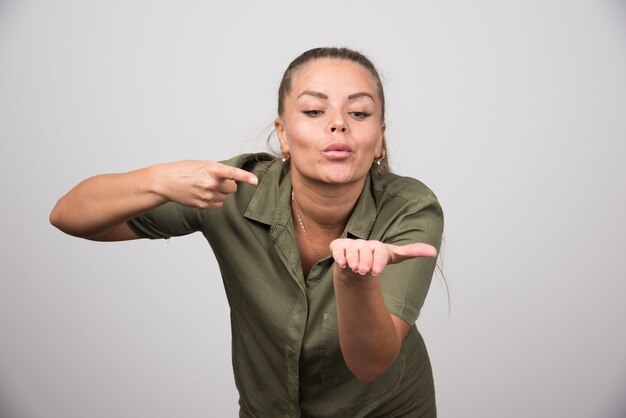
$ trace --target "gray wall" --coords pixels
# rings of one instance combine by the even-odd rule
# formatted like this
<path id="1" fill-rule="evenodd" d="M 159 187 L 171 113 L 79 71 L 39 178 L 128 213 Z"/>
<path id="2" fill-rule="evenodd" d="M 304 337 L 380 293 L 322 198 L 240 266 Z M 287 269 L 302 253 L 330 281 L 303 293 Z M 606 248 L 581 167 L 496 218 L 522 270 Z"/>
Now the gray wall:
<path id="1" fill-rule="evenodd" d="M 421 179 L 438 193 L 446 214 L 444 268 L 451 294 L 450 314 L 442 280 L 435 280 L 418 324 L 426 339 L 434 366 L 440 417 L 527 417 L 626 417 L 626 280 L 625 161 L 626 119 L 626 9 L 624 1 L 535 0 L 521 1 L 314 2 L 110 1 L 4 1 L 0 1 L 0 256 L 0 414 L 1 418 L 236 417 L 236 396 L 230 362 L 229 314 L 219 275 L 208 246 L 199 235 L 162 242 L 94 243 L 68 237 L 49 226 L 47 216 L 56 199 L 81 179 L 98 173 L 124 171 L 154 163 L 186 158 L 219 160 L 240 152 L 265 149 L 265 137 L 275 115 L 275 94 L 283 68 L 300 52 L 318 45 L 348 45 L 366 52 L 381 67 L 387 91 L 390 152 L 395 171 Z"/>

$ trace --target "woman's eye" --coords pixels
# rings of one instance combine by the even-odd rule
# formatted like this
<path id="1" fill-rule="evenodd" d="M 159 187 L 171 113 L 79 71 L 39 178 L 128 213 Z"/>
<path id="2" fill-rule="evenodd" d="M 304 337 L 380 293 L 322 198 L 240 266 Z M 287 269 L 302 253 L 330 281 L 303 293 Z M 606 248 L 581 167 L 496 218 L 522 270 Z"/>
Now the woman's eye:
<path id="1" fill-rule="evenodd" d="M 303 113 L 310 117 L 315 117 L 320 116 L 324 113 L 320 110 L 307 110 L 303 111 Z"/>
<path id="2" fill-rule="evenodd" d="M 370 116 L 372 114 L 365 112 L 350 112 L 351 115 L 358 120 L 361 120 L 366 118 Z"/>

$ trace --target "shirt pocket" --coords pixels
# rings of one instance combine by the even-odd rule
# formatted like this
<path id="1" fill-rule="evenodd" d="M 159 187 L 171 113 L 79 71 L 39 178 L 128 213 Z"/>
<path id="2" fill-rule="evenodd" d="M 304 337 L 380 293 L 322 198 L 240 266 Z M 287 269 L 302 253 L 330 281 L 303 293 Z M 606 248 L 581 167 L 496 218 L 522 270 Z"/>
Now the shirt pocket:
<path id="1" fill-rule="evenodd" d="M 343 377 L 352 375 L 345 362 L 339 345 L 338 326 L 336 314 L 332 313 L 323 313 L 323 321 L 321 329 L 321 341 L 320 345 L 321 355 L 321 381 L 323 387 L 335 383 Z"/>

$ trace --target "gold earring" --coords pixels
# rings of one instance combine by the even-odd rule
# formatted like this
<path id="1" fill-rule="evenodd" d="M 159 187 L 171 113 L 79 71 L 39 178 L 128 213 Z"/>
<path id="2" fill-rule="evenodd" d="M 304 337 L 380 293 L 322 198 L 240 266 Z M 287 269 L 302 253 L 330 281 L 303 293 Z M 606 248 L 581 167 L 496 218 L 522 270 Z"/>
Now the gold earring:
<path id="1" fill-rule="evenodd" d="M 283 154 L 283 155 L 282 159 L 281 159 L 283 163 L 287 161 L 289 158 L 289 154 L 287 153 L 288 154 Z"/>
<path id="2" fill-rule="evenodd" d="M 379 158 L 375 160 L 376 165 L 380 166 L 382 160 L 384 160 L 386 153 L 386 152 L 384 148 L 381 149 L 381 154 Z"/>

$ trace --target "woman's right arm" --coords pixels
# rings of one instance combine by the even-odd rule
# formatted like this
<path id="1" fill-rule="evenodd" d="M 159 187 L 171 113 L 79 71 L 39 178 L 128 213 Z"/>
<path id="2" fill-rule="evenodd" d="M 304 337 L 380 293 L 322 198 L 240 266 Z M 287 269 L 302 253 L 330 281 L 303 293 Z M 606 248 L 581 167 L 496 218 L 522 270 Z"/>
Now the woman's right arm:
<path id="1" fill-rule="evenodd" d="M 111 241 L 134 239 L 139 237 L 126 225 L 127 221 L 169 201 L 174 201 L 182 205 L 204 209 L 220 208 L 227 197 L 237 189 L 236 181 L 242 181 L 254 185 L 259 181 L 253 174 L 238 168 L 211 161 L 181 161 L 172 163 L 160 164 L 122 174 L 108 174 L 91 177 L 78 184 L 59 200 L 50 214 L 50 222 L 65 233 L 92 240 Z"/>

